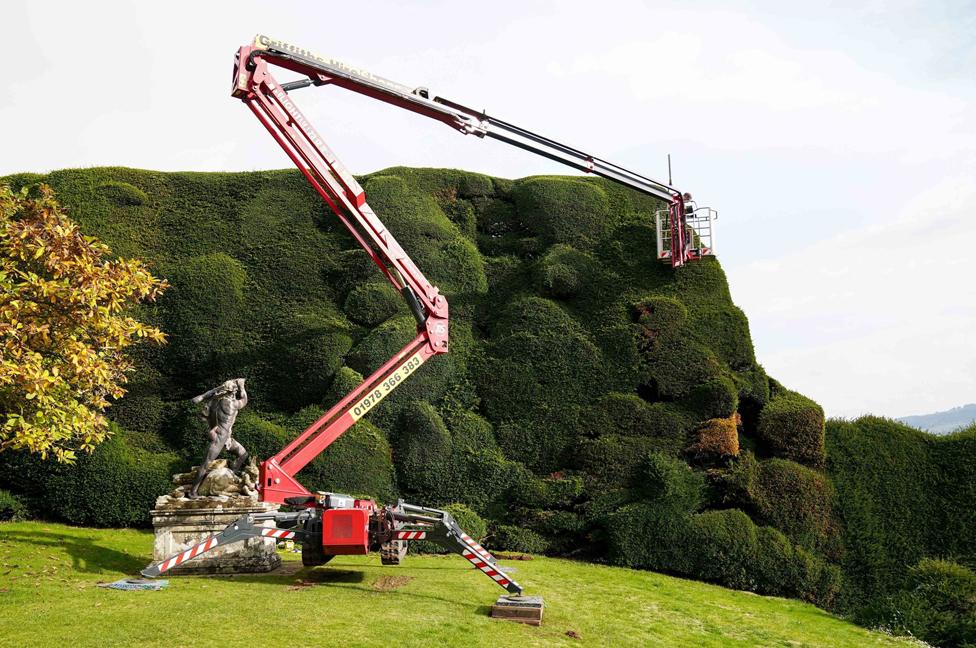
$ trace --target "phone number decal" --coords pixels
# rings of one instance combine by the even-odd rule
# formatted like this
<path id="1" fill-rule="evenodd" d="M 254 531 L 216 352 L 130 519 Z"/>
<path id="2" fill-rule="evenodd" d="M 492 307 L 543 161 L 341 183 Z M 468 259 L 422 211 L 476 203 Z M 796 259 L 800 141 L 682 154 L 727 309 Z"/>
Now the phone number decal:
<path id="1" fill-rule="evenodd" d="M 385 378 L 378 386 L 356 403 L 350 411 L 353 421 L 357 421 L 361 418 L 380 402 L 423 364 L 424 360 L 422 352 L 418 351 L 396 370 Z"/>

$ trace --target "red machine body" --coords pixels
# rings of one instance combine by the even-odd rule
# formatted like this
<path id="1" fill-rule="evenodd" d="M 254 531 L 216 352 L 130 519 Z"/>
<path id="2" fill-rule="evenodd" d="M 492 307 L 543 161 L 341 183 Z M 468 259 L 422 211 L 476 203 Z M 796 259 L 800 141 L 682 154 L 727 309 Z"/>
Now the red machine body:
<path id="1" fill-rule="evenodd" d="M 335 509 L 325 510 L 322 515 L 322 542 L 324 553 L 331 555 L 364 555 L 369 553 L 369 523 L 371 512 L 375 508 L 370 501 L 368 507 L 343 509 Z"/>

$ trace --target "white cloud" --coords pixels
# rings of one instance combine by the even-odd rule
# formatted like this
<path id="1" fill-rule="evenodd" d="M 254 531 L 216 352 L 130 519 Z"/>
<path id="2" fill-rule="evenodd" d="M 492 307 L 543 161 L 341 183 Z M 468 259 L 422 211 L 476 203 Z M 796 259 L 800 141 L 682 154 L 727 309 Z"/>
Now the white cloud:
<path id="1" fill-rule="evenodd" d="M 972 216 L 976 198 L 976 175 L 965 172 L 923 192 L 888 221 L 848 231 L 771 262 L 756 262 L 739 269 L 732 275 L 740 303 L 751 317 L 762 361 L 770 373 L 791 386 L 826 403 L 830 414 L 850 416 L 866 412 L 879 412 L 893 415 L 947 408 L 971 400 L 976 388 L 976 348 L 971 341 L 972 324 L 976 319 L 976 257 L 969 252 L 976 239 L 976 221 Z"/>

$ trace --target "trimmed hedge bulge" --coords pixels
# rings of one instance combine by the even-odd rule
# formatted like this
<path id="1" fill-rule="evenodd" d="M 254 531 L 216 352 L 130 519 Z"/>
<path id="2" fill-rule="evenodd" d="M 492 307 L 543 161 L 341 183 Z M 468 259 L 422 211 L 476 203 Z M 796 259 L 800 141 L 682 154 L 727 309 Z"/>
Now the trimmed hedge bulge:
<path id="1" fill-rule="evenodd" d="M 759 419 L 758 436 L 764 447 L 771 455 L 795 461 L 815 468 L 823 466 L 825 458 L 824 426 L 825 422 L 823 410 L 820 406 L 811 400 L 795 392 L 783 391 L 771 399 L 762 410 Z"/>
<path id="2" fill-rule="evenodd" d="M 451 300 L 451 353 L 431 359 L 298 476 L 308 487 L 451 508 L 494 549 L 569 555 L 665 571 L 755 591 L 806 598 L 872 623 L 902 609 L 918 610 L 905 628 L 945 645 L 963 645 L 944 582 L 963 583 L 965 575 L 921 561 L 949 557 L 962 566 L 976 564 L 976 431 L 936 439 L 879 418 L 826 423 L 819 405 L 769 379 L 755 360 L 745 315 L 733 305 L 720 263 L 710 258 L 674 270 L 655 259 L 654 201 L 597 178 L 548 177 L 505 180 L 456 170 L 389 168 L 361 179 L 370 204 L 425 275 Z M 86 232 L 102 239 L 118 254 L 143 258 L 174 287 L 142 315 L 169 333 L 168 347 L 138 351 L 129 394 L 110 409 L 116 437 L 73 466 L 58 466 L 0 451 L 0 518 L 23 504 L 32 514 L 95 525 L 146 525 L 154 498 L 170 489 L 170 475 L 200 459 L 204 428 L 187 399 L 228 378 L 247 377 L 251 401 L 237 421 L 236 436 L 259 460 L 274 454 L 416 336 L 417 326 L 403 301 L 296 170 L 247 173 L 159 173 L 117 167 L 15 175 L 0 180 L 17 187 L 48 182 Z"/>

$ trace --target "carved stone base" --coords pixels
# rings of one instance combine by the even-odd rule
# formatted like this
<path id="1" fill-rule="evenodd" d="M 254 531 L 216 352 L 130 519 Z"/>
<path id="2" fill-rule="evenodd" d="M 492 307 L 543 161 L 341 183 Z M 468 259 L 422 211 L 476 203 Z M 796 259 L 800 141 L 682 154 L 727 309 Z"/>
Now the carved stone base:
<path id="1" fill-rule="evenodd" d="M 228 525 L 246 514 L 278 510 L 278 505 L 258 502 L 246 497 L 225 497 L 205 497 L 192 500 L 183 499 L 157 502 L 157 508 L 151 512 L 155 534 L 153 562 L 159 561 L 172 556 L 223 530 Z M 276 552 L 276 541 L 271 538 L 250 538 L 244 541 L 217 547 L 204 555 L 186 562 L 168 571 L 167 575 L 198 574 L 260 573 L 271 571 L 281 565 L 281 559 Z M 273 522 L 269 521 L 265 524 L 273 527 Z"/>

